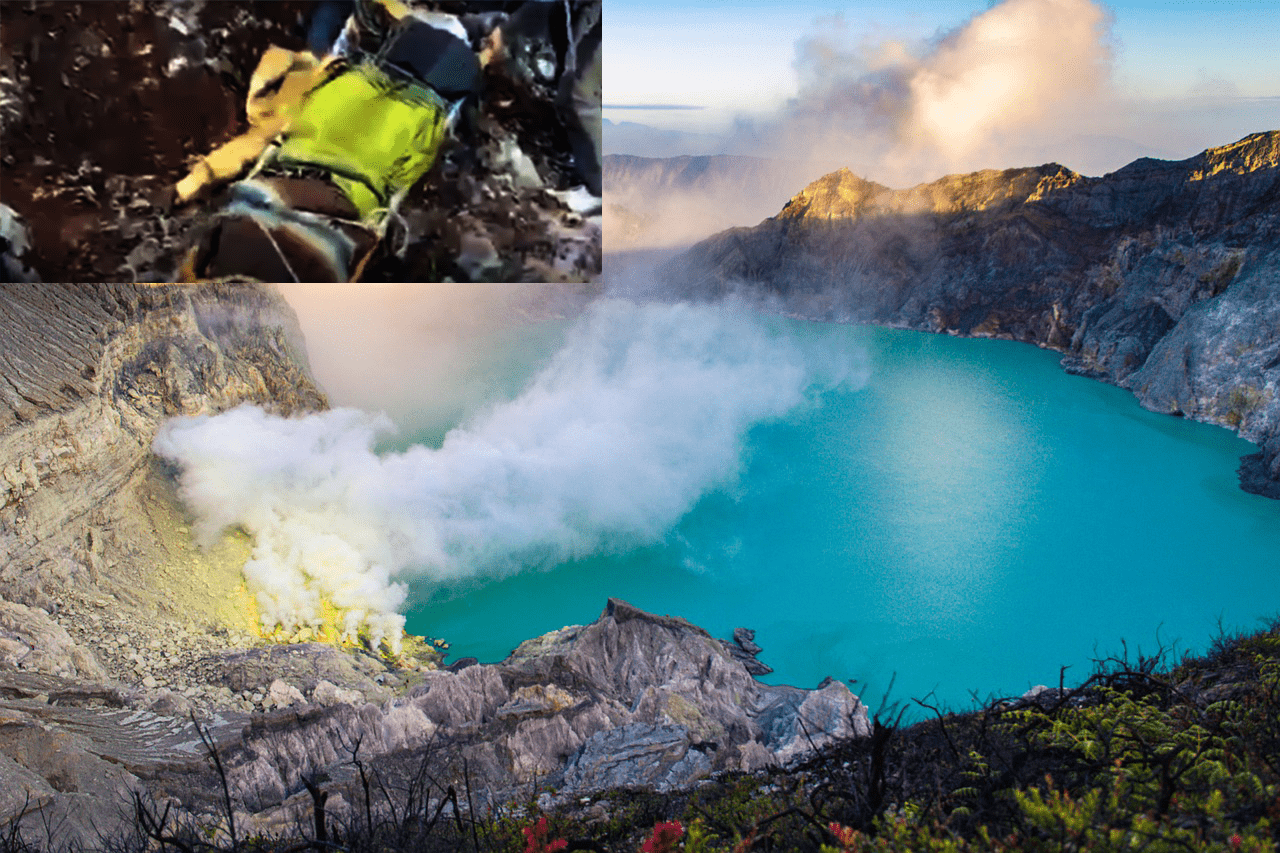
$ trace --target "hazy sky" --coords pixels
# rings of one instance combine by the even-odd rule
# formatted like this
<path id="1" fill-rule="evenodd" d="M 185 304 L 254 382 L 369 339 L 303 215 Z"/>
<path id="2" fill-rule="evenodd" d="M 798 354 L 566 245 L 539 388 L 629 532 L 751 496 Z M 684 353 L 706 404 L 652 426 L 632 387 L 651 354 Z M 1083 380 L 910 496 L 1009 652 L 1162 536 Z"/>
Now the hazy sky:
<path id="1" fill-rule="evenodd" d="M 1170 154 L 1182 147 L 1225 143 L 1249 131 L 1280 128 L 1280 0 L 1173 0 L 1169 2 L 1078 0 L 956 0 L 848 2 L 752 0 L 724 3 L 683 0 L 610 0 L 608 7 L 609 58 L 604 93 L 606 120 L 721 135 L 736 117 L 758 118 L 786 114 L 789 100 L 814 89 L 814 61 L 857 82 L 891 65 L 901 90 L 922 74 L 936 81 L 957 73 L 957 62 L 975 62 L 1003 38 L 1035 38 L 1033 49 L 1051 65 L 1058 54 L 1059 22 L 1026 23 L 1027 15 L 1068 15 L 1081 21 L 1082 37 L 1069 61 L 1090 63 L 1096 78 L 1079 84 L 1061 70 L 1039 82 L 1036 97 L 1057 108 L 1061 88 L 1085 133 L 1115 135 Z M 988 19 L 984 34 L 974 36 L 959 58 L 936 54 L 945 37 L 963 36 L 978 16 Z M 658 105 L 697 107 L 683 110 L 636 110 L 623 105 Z M 1024 126 L 1047 132 L 1042 116 L 1028 116 Z M 992 73 L 1036 74 L 1023 64 Z M 1013 127 L 1008 123 L 992 130 L 1007 140 Z M 822 109 L 834 107 L 826 92 Z M 877 77 L 877 97 L 886 97 Z M 990 13 L 997 6 L 1009 7 L 1001 14 Z"/>

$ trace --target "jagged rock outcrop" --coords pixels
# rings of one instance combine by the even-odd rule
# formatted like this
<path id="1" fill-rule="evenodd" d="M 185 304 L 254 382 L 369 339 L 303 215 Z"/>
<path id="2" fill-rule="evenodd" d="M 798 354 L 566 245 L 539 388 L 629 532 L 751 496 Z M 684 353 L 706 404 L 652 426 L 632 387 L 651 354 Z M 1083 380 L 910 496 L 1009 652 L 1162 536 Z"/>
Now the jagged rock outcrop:
<path id="1" fill-rule="evenodd" d="M 417 686 L 383 702 L 335 701 L 333 684 L 321 679 L 304 695 L 282 678 L 268 688 L 287 697 L 276 712 L 252 715 L 226 710 L 202 717 L 204 734 L 218 749 L 240 825 L 265 830 L 285 825 L 309 806 L 302 779 L 323 779 L 336 804 L 360 802 L 359 760 L 387 778 L 428 765 L 436 785 L 451 785 L 489 803 L 525 796 L 540 786 L 562 801 L 611 787 L 677 788 L 719 770 L 753 770 L 798 760 L 836 739 L 869 734 L 867 710 L 846 686 L 830 680 L 814 691 L 757 682 L 717 639 L 684 620 L 647 613 L 612 599 L 599 619 L 589 625 L 569 627 L 526 642 L 502 663 L 423 673 Z M 65 824 L 57 841 L 122 831 L 133 791 L 198 814 L 221 814 L 221 785 L 195 723 L 180 716 L 136 707 L 137 696 L 33 674 L 6 680 L 0 707 L 0 820 L 32 808 Z"/>
<path id="2" fill-rule="evenodd" d="M 752 228 L 734 228 L 702 242 L 664 267 L 663 274 L 682 296 L 706 297 L 733 291 L 762 296 L 788 311 L 817 319 L 875 323 L 965 335 L 1010 338 L 1062 351 L 1066 367 L 1133 390 L 1145 407 L 1232 427 L 1262 450 L 1244 461 L 1240 474 L 1244 488 L 1280 498 L 1280 131 L 1273 130 L 1176 162 L 1141 159 L 1101 179 L 1084 177 L 1057 165 L 952 176 L 907 190 L 891 190 L 841 170 L 811 183 L 775 216 Z"/>
<path id="3" fill-rule="evenodd" d="M 612 598 L 601 617 L 589 625 L 568 627 L 523 643 L 502 663 L 423 673 L 419 685 L 383 704 L 310 704 L 256 718 L 223 748 L 229 781 L 236 796 L 267 811 L 303 791 L 301 778 L 323 772 L 339 789 L 354 771 L 352 750 L 357 743 L 361 760 L 417 762 L 430 750 L 437 780 L 454 774 L 461 791 L 464 769 L 473 787 L 496 799 L 528 792 L 530 784 L 545 781 L 564 799 L 608 787 L 631 786 L 661 789 L 684 786 L 716 770 L 751 770 L 792 761 L 834 740 L 870 732 L 866 709 L 845 685 L 830 680 L 815 691 L 762 684 L 717 640 L 683 619 L 652 615 Z M 159 792 L 195 805 L 211 802 L 216 789 L 204 762 L 194 761 L 180 773 L 149 773 Z"/>

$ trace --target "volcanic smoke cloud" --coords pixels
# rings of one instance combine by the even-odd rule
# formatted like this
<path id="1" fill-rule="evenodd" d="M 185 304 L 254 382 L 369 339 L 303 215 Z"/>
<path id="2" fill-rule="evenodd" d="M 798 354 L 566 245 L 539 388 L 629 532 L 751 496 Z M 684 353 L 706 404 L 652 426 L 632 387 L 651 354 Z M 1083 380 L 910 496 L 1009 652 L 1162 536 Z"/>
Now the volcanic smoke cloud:
<path id="1" fill-rule="evenodd" d="M 923 46 L 893 42 L 853 44 L 840 16 L 823 22 L 823 32 L 799 43 L 795 65 L 801 81 L 798 94 L 775 119 L 759 124 L 744 121 L 738 128 L 740 139 L 767 142 L 812 161 L 857 166 L 893 183 L 927 179 L 947 172 L 1002 164 L 1025 148 L 1095 123 L 1100 113 L 1112 111 L 1110 17 L 1103 7 L 1091 0 L 1005 0 Z"/>
<path id="2" fill-rule="evenodd" d="M 264 628 L 321 624 L 323 601 L 341 610 L 348 639 L 361 628 L 397 647 L 407 589 L 398 579 L 411 572 L 432 579 L 504 572 L 657 541 L 707 492 L 732 485 L 739 469 L 744 435 L 753 424 L 785 415 L 817 388 L 863 383 L 866 377 L 862 354 L 808 352 L 770 322 L 733 306 L 638 305 L 608 299 L 594 305 L 569 332 L 564 347 L 516 399 L 497 405 L 449 433 L 439 449 L 416 445 L 403 453 L 375 454 L 375 439 L 393 428 L 385 417 L 345 408 L 287 420 L 247 406 L 216 416 L 173 419 L 159 432 L 152 449 L 180 466 L 181 495 L 197 519 L 196 534 L 207 542 L 227 528 L 240 525 L 254 537 L 253 553 L 243 572 L 259 604 Z"/>

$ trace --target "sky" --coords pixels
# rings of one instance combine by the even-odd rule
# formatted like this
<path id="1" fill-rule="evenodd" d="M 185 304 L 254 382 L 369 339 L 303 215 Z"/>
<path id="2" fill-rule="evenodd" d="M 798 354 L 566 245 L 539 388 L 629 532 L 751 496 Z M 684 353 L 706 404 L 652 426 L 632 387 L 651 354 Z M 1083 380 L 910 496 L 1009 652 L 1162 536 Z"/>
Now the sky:
<path id="1" fill-rule="evenodd" d="M 852 147 L 856 165 L 873 172 L 907 136 L 917 150 L 923 137 L 954 138 L 938 165 L 971 166 L 991 157 L 1053 153 L 1053 141 L 1081 136 L 1060 151 L 1099 168 L 1140 155 L 1184 157 L 1255 131 L 1280 127 L 1280 0 L 1113 0 L 931 0 L 927 2 L 834 2 L 755 0 L 722 3 L 663 0 L 610 0 L 608 7 L 609 58 L 605 86 L 606 153 L 766 153 L 772 147 L 795 157 L 814 139 L 824 160 Z M 1028 80 L 1032 103 L 1015 104 L 1011 116 L 1000 111 L 1018 94 L 1005 88 L 1010 79 Z M 621 121 L 668 132 L 662 144 L 647 130 L 618 131 Z M 915 167 L 883 168 L 909 177 Z M 841 125 L 834 136 L 821 118 Z M 861 145 L 869 130 L 879 143 Z M 634 109 L 654 105 L 684 109 Z"/>

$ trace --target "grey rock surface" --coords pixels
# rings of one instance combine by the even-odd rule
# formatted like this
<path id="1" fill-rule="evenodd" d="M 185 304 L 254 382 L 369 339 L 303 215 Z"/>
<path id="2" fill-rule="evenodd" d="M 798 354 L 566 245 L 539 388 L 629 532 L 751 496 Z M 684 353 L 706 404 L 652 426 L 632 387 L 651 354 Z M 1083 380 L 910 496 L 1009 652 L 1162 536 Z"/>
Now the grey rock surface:
<path id="1" fill-rule="evenodd" d="M 719 770 L 752 770 L 797 760 L 835 739 L 869 734 L 867 710 L 845 686 L 832 680 L 816 691 L 759 683 L 718 641 L 685 620 L 646 613 L 612 598 L 602 615 L 590 625 L 568 627 L 525 642 L 502 663 L 423 673 L 421 683 L 398 697 L 376 705 L 321 704 L 257 717 L 225 758 L 233 788 L 246 801 L 278 806 L 301 790 L 301 776 L 323 772 L 335 780 L 351 774 L 353 745 L 364 759 L 413 761 L 430 749 L 444 765 L 437 778 L 456 772 L 460 788 L 464 766 L 474 786 L 499 797 L 520 795 L 541 779 L 552 784 L 562 799 L 609 787 L 636 786 L 666 790 Z M 185 801 L 198 799 L 211 781 L 194 771 L 164 791 Z"/>
<path id="2" fill-rule="evenodd" d="M 105 679 L 107 674 L 90 651 L 75 644 L 64 628 L 52 620 L 44 610 L 0 599 L 0 665 L 17 669 L 70 677 L 93 679 Z"/>
<path id="3" fill-rule="evenodd" d="M 774 216 L 754 228 L 735 228 L 711 237 L 665 265 L 664 275 L 677 296 L 706 298 L 737 291 L 780 310 L 815 319 L 873 323 L 963 335 L 1014 339 L 1061 351 L 1068 369 L 1128 388 L 1146 408 L 1227 426 L 1262 448 L 1242 465 L 1242 485 L 1251 491 L 1280 496 L 1280 131 L 1256 134 L 1177 163 L 1144 158 L 1101 178 L 1086 178 L 1058 165 L 954 175 L 906 190 L 892 190 L 840 170 L 811 183 Z"/>

